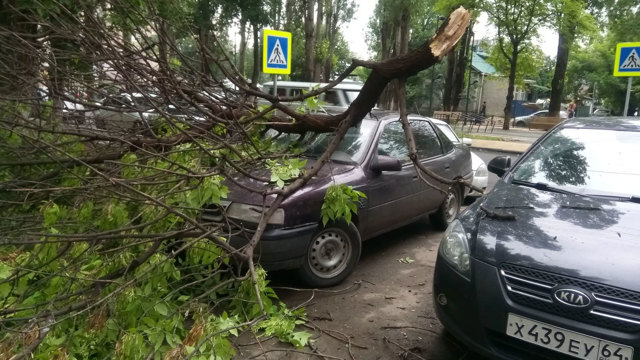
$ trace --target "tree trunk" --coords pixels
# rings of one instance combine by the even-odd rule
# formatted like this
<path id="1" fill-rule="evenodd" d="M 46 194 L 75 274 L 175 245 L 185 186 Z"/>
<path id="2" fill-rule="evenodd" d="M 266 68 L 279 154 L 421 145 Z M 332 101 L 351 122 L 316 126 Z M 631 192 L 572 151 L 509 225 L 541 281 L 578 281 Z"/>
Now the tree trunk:
<path id="1" fill-rule="evenodd" d="M 381 56 L 381 60 L 386 60 L 392 57 L 395 31 L 393 23 L 385 13 L 380 18 L 381 23 L 380 26 Z M 384 89 L 378 100 L 378 105 L 383 109 L 390 109 L 390 98 L 394 95 L 391 88 L 392 84 Z"/>
<path id="2" fill-rule="evenodd" d="M 468 28 L 465 34 L 460 43 L 458 53 L 456 57 L 456 61 L 455 72 L 453 78 L 453 91 L 451 95 L 451 111 L 458 111 L 458 107 L 461 100 L 462 89 L 463 90 L 465 70 L 467 62 L 468 51 L 470 39 L 470 28 Z"/>
<path id="3" fill-rule="evenodd" d="M 334 52 L 335 44 L 335 33 L 337 30 L 337 24 L 339 9 L 337 6 L 334 8 L 333 0 L 326 0 L 326 8 L 325 15 L 326 13 L 325 26 L 325 36 L 328 42 L 328 53 L 327 57 L 324 62 L 323 77 L 326 81 L 330 81 L 332 77 L 333 56 Z M 339 1 L 338 4 L 334 4 L 339 6 Z"/>
<path id="4" fill-rule="evenodd" d="M 455 78 L 456 59 L 457 59 L 455 51 L 452 51 L 447 54 L 447 68 L 442 100 L 443 104 L 443 111 L 452 111 L 452 97 Z"/>
<path id="5" fill-rule="evenodd" d="M 314 41 L 314 8 L 315 0 L 303 0 L 303 3 L 305 11 L 305 19 L 304 23 L 305 35 L 305 58 L 304 81 L 313 81 L 314 63 L 314 50 L 315 46 Z"/>
<path id="6" fill-rule="evenodd" d="M 515 84 L 517 65 L 518 56 L 519 52 L 517 46 L 514 46 L 513 49 L 510 64 L 508 91 L 506 99 L 506 104 L 504 110 L 505 118 L 504 116 L 503 130 L 509 130 L 512 116 L 511 110 L 514 98 Z"/>
<path id="7" fill-rule="evenodd" d="M 297 0 L 286 0 L 285 7 L 285 18 L 284 29 L 287 31 L 292 31 L 293 29 L 293 25 L 296 1 Z"/>
<path id="8" fill-rule="evenodd" d="M 558 44 L 556 62 L 554 76 L 551 83 L 551 92 L 549 108 L 549 117 L 558 117 L 561 109 L 561 104 L 563 96 L 564 86 L 570 48 L 570 40 L 561 32 L 559 32 L 558 39 Z"/>
<path id="9" fill-rule="evenodd" d="M 247 21 L 243 14 L 240 21 L 240 41 L 238 53 L 238 62 L 236 65 L 239 73 L 243 76 L 245 76 L 245 63 L 247 43 L 246 38 L 246 29 Z"/>
<path id="10" fill-rule="evenodd" d="M 314 35 L 314 49 L 321 47 L 323 42 L 322 29 L 323 22 L 324 18 L 324 0 L 317 0 L 317 6 L 316 19 Z M 313 79 L 315 82 L 319 82 L 321 77 L 323 61 L 324 59 L 319 58 L 315 59 L 316 54 L 320 54 L 320 51 L 314 51 L 314 72 Z"/>
<path id="11" fill-rule="evenodd" d="M 253 30 L 253 70 L 251 80 L 251 84 L 257 86 L 259 80 L 259 76 L 261 67 L 261 53 L 258 39 L 259 33 L 259 29 L 257 24 L 252 24 Z"/>
<path id="12" fill-rule="evenodd" d="M 36 58 L 20 50 L 20 47 L 31 48 L 35 49 L 41 47 L 35 38 L 28 35 L 37 33 L 37 24 L 32 21 L 29 17 L 28 9 L 17 10 L 23 7 L 18 5 L 16 1 L 3 1 L 0 7 L 0 27 L 8 31 L 3 31 L 0 35 L 0 43 L 5 45 L 0 53 L 0 95 L 6 95 L 11 98 L 34 98 L 34 91 L 39 72 L 39 66 Z M 27 42 L 30 44 L 22 44 L 18 41 L 19 37 L 21 42 Z M 5 46 L 9 44 L 13 44 L 16 46 Z"/>

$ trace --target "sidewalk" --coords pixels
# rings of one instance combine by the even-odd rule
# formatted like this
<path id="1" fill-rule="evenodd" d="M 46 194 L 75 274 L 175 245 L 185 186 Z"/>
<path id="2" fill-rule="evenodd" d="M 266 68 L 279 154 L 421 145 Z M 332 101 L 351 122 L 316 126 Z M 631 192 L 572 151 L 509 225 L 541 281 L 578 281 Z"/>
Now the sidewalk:
<path id="1" fill-rule="evenodd" d="M 503 141 L 484 140 L 478 139 L 473 139 L 471 147 L 474 148 L 493 150 L 505 152 L 518 153 L 524 153 L 529 147 L 532 144 L 527 142 Z"/>

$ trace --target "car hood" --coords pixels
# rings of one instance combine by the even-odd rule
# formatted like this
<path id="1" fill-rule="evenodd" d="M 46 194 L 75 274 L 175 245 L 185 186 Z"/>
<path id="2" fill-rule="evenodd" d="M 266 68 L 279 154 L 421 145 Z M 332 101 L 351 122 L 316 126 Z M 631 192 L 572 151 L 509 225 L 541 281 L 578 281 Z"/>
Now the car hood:
<path id="1" fill-rule="evenodd" d="M 229 189 L 229 193 L 227 199 L 232 202 L 236 202 L 253 205 L 262 205 L 263 203 L 269 206 L 275 198 L 275 195 L 269 196 L 265 199 L 260 192 L 270 187 L 268 183 L 245 176 L 241 175 L 235 175 L 232 180 L 228 178 L 224 183 Z M 335 163 L 337 162 L 329 162 L 324 165 L 317 175 L 313 178 L 297 193 L 285 200 L 289 201 L 301 193 L 307 193 L 317 188 L 321 188 L 325 186 L 331 181 L 331 177 L 343 174 L 355 168 L 358 165 Z M 250 171 L 250 174 L 258 178 L 269 179 L 271 172 L 267 169 L 262 168 Z M 305 169 L 308 169 L 318 162 L 314 159 L 307 159 Z M 253 192 L 248 189 L 256 190 L 258 192 Z"/>
<path id="2" fill-rule="evenodd" d="M 478 259 L 498 266 L 503 263 L 510 263 L 615 286 L 640 292 L 640 281 L 636 278 L 640 252 L 640 204 L 549 192 L 506 183 L 501 180 L 481 204 L 476 206 L 475 228 L 476 240 L 471 242 L 472 256 Z M 493 218 L 480 209 L 480 205 L 492 213 L 502 215 L 512 214 L 515 218 L 510 220 Z"/>

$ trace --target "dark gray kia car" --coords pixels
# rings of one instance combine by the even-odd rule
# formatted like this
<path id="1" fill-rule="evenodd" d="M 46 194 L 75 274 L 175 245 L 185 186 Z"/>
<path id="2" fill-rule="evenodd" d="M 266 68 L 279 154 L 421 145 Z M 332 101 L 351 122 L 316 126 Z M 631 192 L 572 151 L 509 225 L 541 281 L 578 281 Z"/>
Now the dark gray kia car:
<path id="1" fill-rule="evenodd" d="M 432 187 L 422 181 L 409 157 L 406 139 L 397 114 L 364 119 L 358 126 L 350 129 L 329 162 L 322 169 L 318 175 L 299 191 L 284 201 L 269 222 L 269 226 L 262 236 L 258 249 L 259 262 L 268 270 L 296 269 L 303 281 L 312 286 L 329 286 L 339 283 L 351 273 L 360 257 L 361 242 L 412 222 L 429 214 L 435 227 L 445 230 L 458 213 L 465 189 L 456 185 L 452 187 L 431 180 Z M 435 126 L 426 118 L 411 116 L 410 120 L 419 155 L 424 165 L 447 179 L 463 178 L 470 179 L 472 175 L 470 152 L 463 146 L 456 146 Z M 239 247 L 247 243 L 261 215 L 262 206 L 268 206 L 273 199 L 246 189 L 264 189 L 266 184 L 245 177 L 235 178 L 237 184 L 229 183 L 230 191 L 227 201 L 222 206 L 206 210 L 202 216 L 204 220 L 222 221 L 222 210 L 233 224 L 235 235 L 230 237 L 232 245 Z M 359 203 L 357 216 L 348 224 L 342 221 L 323 226 L 321 220 L 321 208 L 327 188 L 333 184 L 347 184 L 367 195 Z M 331 135 L 320 134 L 303 143 L 305 150 L 301 157 L 306 159 L 308 168 L 326 148 Z M 286 142 L 295 137 L 279 136 L 275 141 Z"/>
<path id="2" fill-rule="evenodd" d="M 508 157 L 496 157 L 489 164 L 487 169 L 501 177 L 493 190 L 462 213 L 448 228 L 440 245 L 434 274 L 433 293 L 437 315 L 447 330 L 477 352 L 494 359 L 553 359 L 640 360 L 640 160 L 640 121 L 629 118 L 591 118 L 567 120 L 544 135 L 512 166 Z"/>

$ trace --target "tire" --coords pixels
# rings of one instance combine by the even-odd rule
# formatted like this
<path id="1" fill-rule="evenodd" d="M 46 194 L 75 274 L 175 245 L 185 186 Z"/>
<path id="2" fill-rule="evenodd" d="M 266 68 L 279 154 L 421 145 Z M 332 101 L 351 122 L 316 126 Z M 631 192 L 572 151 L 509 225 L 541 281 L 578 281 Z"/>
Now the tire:
<path id="1" fill-rule="evenodd" d="M 515 127 L 525 127 L 525 122 L 521 121 L 519 121 L 515 123 Z"/>
<path id="2" fill-rule="evenodd" d="M 326 287 L 336 285 L 340 283 L 350 275 L 358 262 L 361 252 L 361 238 L 356 226 L 352 223 L 348 224 L 344 223 L 331 223 L 324 227 L 319 226 L 318 230 L 312 235 L 303 264 L 298 271 L 300 279 L 307 285 L 313 287 Z"/>
<path id="3" fill-rule="evenodd" d="M 457 186 L 452 187 L 437 211 L 430 216 L 431 224 L 437 229 L 443 231 L 450 225 L 460 212 L 461 202 L 460 188 Z"/>

